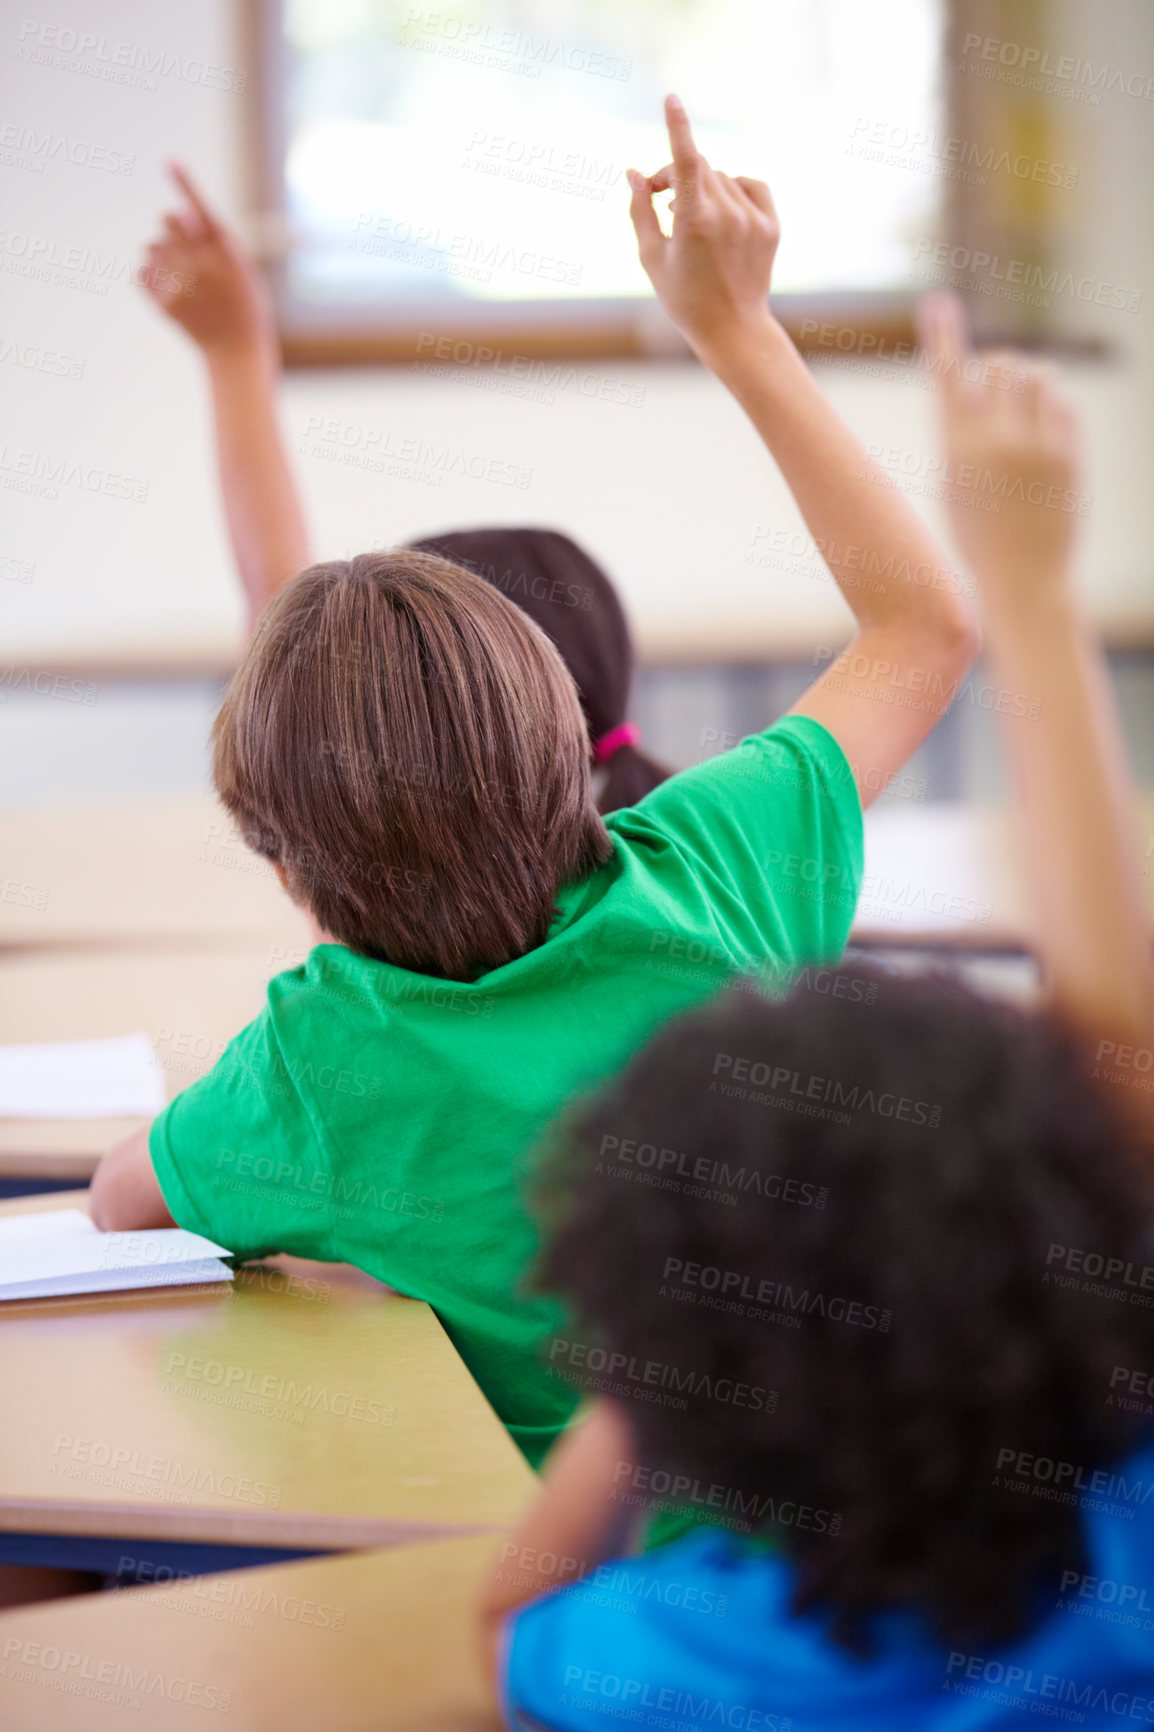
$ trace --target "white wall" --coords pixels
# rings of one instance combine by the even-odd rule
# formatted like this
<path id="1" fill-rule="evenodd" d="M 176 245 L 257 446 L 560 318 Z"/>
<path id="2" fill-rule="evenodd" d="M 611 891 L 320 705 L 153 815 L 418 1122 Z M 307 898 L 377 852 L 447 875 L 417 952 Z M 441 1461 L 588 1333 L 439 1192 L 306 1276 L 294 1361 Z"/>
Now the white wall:
<path id="1" fill-rule="evenodd" d="M 128 174 L 51 160 L 37 173 L 0 154 L 4 199 L 0 251 L 3 528 L 0 532 L 0 662 L 55 668 L 70 662 L 220 662 L 235 642 L 239 616 L 216 504 L 204 394 L 194 354 L 125 277 L 164 202 L 163 159 L 185 157 L 228 212 L 240 209 L 241 98 L 198 81 L 200 62 L 243 71 L 229 1 L 55 0 L 50 16 L 11 9 L 0 25 L 0 110 L 9 124 L 135 157 Z M 304 455 L 298 459 L 321 553 L 341 553 L 451 526 L 517 520 L 556 525 L 580 536 L 620 580 L 645 649 L 745 654 L 803 648 L 841 631 L 845 616 L 828 582 L 766 570 L 745 562 L 757 526 L 796 525 L 793 508 L 741 416 L 712 380 L 690 365 L 601 363 L 591 370 L 644 386 L 642 408 L 592 401 L 570 387 L 546 404 L 410 371 L 368 370 L 296 373 L 285 386 L 285 418 L 296 445 L 314 414 L 501 459 L 533 471 L 527 490 L 448 476 L 435 488 Z M 1145 207 L 1154 105 L 1118 96 L 1093 109 L 1062 108 L 1071 148 L 1088 167 L 1064 237 L 1082 267 L 1143 288 L 1143 314 L 1083 315 L 1115 348 L 1112 365 L 1074 367 L 1071 382 L 1087 413 L 1094 503 L 1085 545 L 1086 582 L 1103 621 L 1154 638 L 1154 327 L 1147 307 L 1154 290 L 1154 242 Z M 933 450 L 932 395 L 909 384 L 861 378 L 835 366 L 821 369 L 831 394 L 863 437 L 917 452 Z M 1116 64 L 1154 74 L 1154 38 L 1146 0 L 1117 0 L 1093 10 L 1066 0 L 1054 31 L 1083 55 L 1099 40 Z M 55 500 L 20 491 L 20 452 L 125 476 L 147 486 L 143 503 L 62 486 Z M 159 77 L 156 91 L 95 76 L 118 45 L 178 55 L 190 72 Z M 111 258 L 115 276 L 104 294 L 20 274 L 33 242 L 42 258 L 87 248 L 90 286 Z M 28 60 L 24 19 L 104 37 L 102 46 L 54 65 Z M 34 370 L 13 357 L 7 345 L 62 353 L 82 364 L 79 379 Z"/>

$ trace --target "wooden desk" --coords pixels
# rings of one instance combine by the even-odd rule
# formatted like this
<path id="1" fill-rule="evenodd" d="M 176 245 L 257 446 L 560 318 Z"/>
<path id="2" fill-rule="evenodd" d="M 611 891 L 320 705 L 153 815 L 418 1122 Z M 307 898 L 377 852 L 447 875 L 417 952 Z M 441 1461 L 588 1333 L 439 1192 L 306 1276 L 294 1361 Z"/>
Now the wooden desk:
<path id="1" fill-rule="evenodd" d="M 391 1545 L 436 1534 L 504 1529 L 519 1517 L 537 1484 L 533 1474 L 463 1366 L 429 1306 L 309 1264 L 318 1288 L 286 1279 L 293 1260 L 239 1270 L 234 1284 L 6 1304 L 0 1310 L 0 1384 L 14 1422 L 0 1432 L 0 1530 L 15 1533 L 82 1535 L 306 1549 Z M 77 1205 L 72 1193 L 0 1206 L 0 1213 Z"/>
<path id="2" fill-rule="evenodd" d="M 0 952 L 0 1043 L 91 1038 L 143 1031 L 151 1039 L 167 1078 L 169 1099 L 210 1068 L 228 1041 L 261 1011 L 268 977 L 304 959 L 301 952 L 286 954 L 284 943 L 270 939 L 260 942 L 250 939 L 220 949 L 141 951 L 59 950 Z M 103 1152 L 147 1123 L 142 1119 L 81 1119 L 65 1120 L 0 1118 L 0 1177 L 87 1180 Z"/>
<path id="3" fill-rule="evenodd" d="M 965 950 L 995 950 L 1030 947 L 1038 929 L 1021 863 L 1013 812 L 998 808 L 977 808 L 952 802 L 875 807 L 865 815 L 865 870 L 862 893 L 852 932 L 853 941 L 872 944 L 919 945 Z M 1154 926 L 1154 795 L 1144 792 L 1138 800 L 1137 837 L 1143 857 L 1148 908 Z"/>
<path id="4" fill-rule="evenodd" d="M 304 920 L 282 889 L 270 865 L 244 848 L 214 795 L 6 811 L 3 815 L 4 865 L 0 881 L 0 945 L 76 944 L 94 941 L 132 943 L 188 940 L 206 936 L 269 935 L 291 949 L 309 945 Z"/>
<path id="5" fill-rule="evenodd" d="M 170 1586 L 82 1596 L 0 1614 L 0 1718 L 7 1732 L 119 1732 L 133 1718 L 129 1704 L 141 1700 L 147 1732 L 178 1732 L 211 1724 L 223 1708 L 232 1732 L 499 1732 L 501 1722 L 481 1673 L 476 1636 L 476 1604 L 501 1542 L 487 1537 L 449 1540 L 348 1557 L 290 1563 Z M 59 1688 L 64 1677 L 75 1681 L 72 1694 Z"/>

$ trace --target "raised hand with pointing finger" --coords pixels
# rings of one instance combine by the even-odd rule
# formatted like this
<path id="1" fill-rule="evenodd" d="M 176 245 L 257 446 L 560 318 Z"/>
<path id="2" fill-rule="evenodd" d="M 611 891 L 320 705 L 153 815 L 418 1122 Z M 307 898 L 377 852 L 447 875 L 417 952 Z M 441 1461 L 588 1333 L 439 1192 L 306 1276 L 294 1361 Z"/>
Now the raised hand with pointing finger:
<path id="1" fill-rule="evenodd" d="M 631 210 L 641 261 L 663 306 L 700 358 L 740 403 L 774 460 L 859 628 L 850 649 L 813 682 L 794 709 L 822 725 L 842 745 L 864 807 L 883 790 L 926 736 L 946 704 L 897 705 L 884 680 L 945 692 L 955 689 L 978 649 L 977 623 L 955 584 L 917 580 L 913 574 L 948 574 L 945 559 L 925 525 L 830 404 L 768 304 L 779 226 L 770 191 L 763 181 L 722 174 L 698 153 L 682 102 L 671 96 L 664 105 L 673 161 L 649 177 L 630 171 Z M 664 234 L 652 200 L 672 187 L 672 233 Z M 864 680 L 846 676 L 859 663 L 874 671 Z"/>
<path id="2" fill-rule="evenodd" d="M 241 351 L 273 342 L 273 321 L 268 293 L 262 276 L 240 242 L 211 209 L 184 167 L 172 163 L 168 172 L 185 199 L 182 208 L 163 217 L 163 233 L 148 247 L 143 283 L 152 300 L 205 351 Z"/>
<path id="3" fill-rule="evenodd" d="M 755 331 L 767 322 L 770 281 L 780 230 L 770 191 L 764 182 L 743 176 L 731 177 L 713 168 L 696 149 L 686 111 L 677 96 L 668 96 L 664 106 L 673 160 L 651 177 L 629 170 L 632 193 L 630 212 L 643 265 L 666 312 L 703 359 L 717 343 L 730 342 L 743 330 Z M 664 235 L 652 198 L 672 187 L 672 234 Z"/>
<path id="4" fill-rule="evenodd" d="M 254 623 L 273 594 L 311 561 L 310 539 L 279 422 L 277 402 L 281 360 L 271 300 L 259 269 L 240 241 L 215 214 L 183 166 L 172 164 L 169 171 L 184 200 L 181 208 L 164 216 L 162 232 L 147 250 L 143 283 L 153 302 L 194 340 L 204 359 L 213 408 L 219 478 L 231 543 L 248 602 L 250 623 Z"/>

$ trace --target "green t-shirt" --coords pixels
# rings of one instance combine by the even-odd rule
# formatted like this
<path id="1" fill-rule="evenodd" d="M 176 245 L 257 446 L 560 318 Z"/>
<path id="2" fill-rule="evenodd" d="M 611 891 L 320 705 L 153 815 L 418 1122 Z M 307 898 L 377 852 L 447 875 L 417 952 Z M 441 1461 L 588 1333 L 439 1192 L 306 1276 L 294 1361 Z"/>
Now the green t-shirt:
<path id="1" fill-rule="evenodd" d="M 614 1075 L 665 1020 L 712 995 L 737 970 L 779 983 L 799 967 L 837 960 L 849 932 L 862 871 L 862 816 L 849 765 L 832 735 L 809 718 L 789 717 L 729 752 L 671 778 L 634 807 L 607 817 L 615 851 L 603 867 L 558 894 L 558 911 L 544 945 L 468 984 L 424 976 L 324 943 L 302 965 L 271 980 L 264 1011 L 230 1044 L 213 1070 L 178 1096 L 153 1124 L 150 1148 L 157 1177 L 173 1219 L 248 1258 L 282 1252 L 352 1264 L 433 1307 L 474 1377 L 531 1462 L 537 1464 L 573 1411 L 577 1394 L 544 1364 L 543 1346 L 563 1320 L 557 1304 L 521 1290 L 537 1244 L 524 1181 L 543 1132 L 569 1102 Z"/>

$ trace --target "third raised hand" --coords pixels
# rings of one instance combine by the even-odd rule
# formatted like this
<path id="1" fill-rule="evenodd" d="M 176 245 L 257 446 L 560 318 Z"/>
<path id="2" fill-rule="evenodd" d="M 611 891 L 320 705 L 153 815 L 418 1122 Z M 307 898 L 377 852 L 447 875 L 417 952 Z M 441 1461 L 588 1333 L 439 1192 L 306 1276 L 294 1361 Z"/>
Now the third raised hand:
<path id="1" fill-rule="evenodd" d="M 1080 490 L 1081 460 L 1077 418 L 1048 364 L 1009 352 L 976 357 L 971 351 L 965 313 L 959 300 L 948 293 L 934 293 L 923 300 L 918 314 L 925 347 L 939 380 L 943 430 L 952 472 L 973 484 L 949 488 L 949 515 L 957 544 L 991 600 L 991 589 L 1020 591 L 1038 583 L 1048 586 L 1069 575 L 1078 521 L 1086 502 Z"/>
<path id="2" fill-rule="evenodd" d="M 685 110 L 677 97 L 669 96 L 664 105 L 673 162 L 649 177 L 630 169 L 631 211 L 641 262 L 663 307 L 702 359 L 765 328 L 770 319 L 768 302 L 771 274 L 780 231 L 768 185 L 746 177 L 731 177 L 715 170 L 697 150 Z M 664 235 L 653 202 L 654 195 L 673 187 L 672 234 Z"/>

